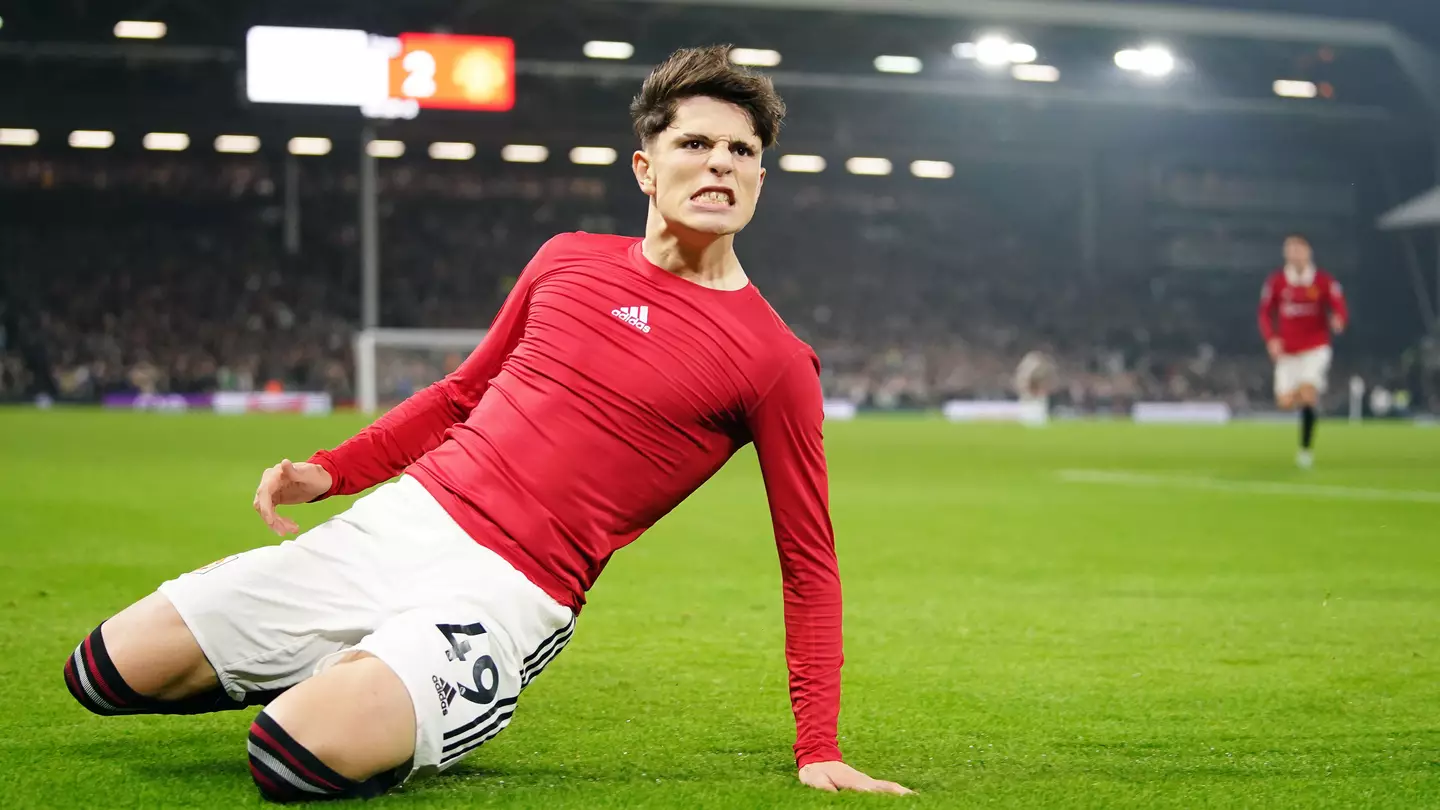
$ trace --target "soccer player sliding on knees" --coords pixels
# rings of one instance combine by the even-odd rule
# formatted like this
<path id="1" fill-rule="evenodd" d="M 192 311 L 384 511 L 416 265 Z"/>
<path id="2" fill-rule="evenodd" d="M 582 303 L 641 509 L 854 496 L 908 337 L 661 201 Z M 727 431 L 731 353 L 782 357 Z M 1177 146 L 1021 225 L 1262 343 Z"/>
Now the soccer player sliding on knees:
<path id="1" fill-rule="evenodd" d="M 480 346 L 455 372 L 411 397 L 340 446 L 300 464 L 285 460 L 263 473 L 253 504 L 271 530 L 286 536 L 300 527 L 276 508 L 379 487 L 338 516 L 291 541 L 242 553 L 169 581 L 92 632 L 65 663 L 65 681 L 76 701 L 99 714 L 212 712 L 263 703 L 246 746 L 251 774 L 265 798 L 283 801 L 376 796 L 417 774 L 450 768 L 509 724 L 522 691 L 569 642 L 588 591 L 612 554 L 635 539 L 706 481 L 743 445 L 754 442 L 767 492 L 781 569 L 790 693 L 797 731 L 794 749 L 800 782 L 824 790 L 908 793 L 901 785 L 872 778 L 844 763 L 836 741 L 842 667 L 841 590 L 829 512 L 818 361 L 751 285 L 733 250 L 734 237 L 751 219 L 765 177 L 761 152 L 774 143 L 785 109 L 768 80 L 731 65 L 725 47 L 678 51 L 650 74 L 630 109 L 640 143 L 631 167 L 649 208 L 644 239 L 570 232 L 550 239 L 527 265 Z"/>

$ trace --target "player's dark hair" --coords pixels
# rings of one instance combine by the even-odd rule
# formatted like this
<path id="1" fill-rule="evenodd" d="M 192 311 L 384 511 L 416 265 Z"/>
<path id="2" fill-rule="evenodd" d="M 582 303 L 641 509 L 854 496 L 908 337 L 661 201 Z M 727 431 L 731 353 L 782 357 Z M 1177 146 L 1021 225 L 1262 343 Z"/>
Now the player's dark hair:
<path id="1" fill-rule="evenodd" d="M 769 78 L 737 66 L 730 61 L 730 45 L 717 45 L 705 47 L 682 49 L 675 52 L 649 74 L 629 107 L 636 135 L 646 144 L 672 124 L 678 102 L 688 98 L 706 97 L 734 104 L 747 113 L 763 148 L 769 148 L 775 143 L 785 114 L 785 106 Z"/>
<path id="2" fill-rule="evenodd" d="M 1288 241 L 1292 239 L 1297 239 L 1309 245 L 1313 244 L 1306 234 L 1297 231 L 1293 231 L 1286 234 L 1285 241 Z"/>

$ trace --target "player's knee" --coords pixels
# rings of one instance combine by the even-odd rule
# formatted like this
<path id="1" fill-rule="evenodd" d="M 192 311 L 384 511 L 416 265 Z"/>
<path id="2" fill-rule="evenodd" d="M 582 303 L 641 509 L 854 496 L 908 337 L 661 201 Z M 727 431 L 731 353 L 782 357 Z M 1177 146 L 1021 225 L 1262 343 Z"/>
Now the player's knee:
<path id="1" fill-rule="evenodd" d="M 177 700 L 215 689 L 219 684 L 217 677 L 190 629 L 174 605 L 163 594 L 156 592 L 130 606 L 104 623 L 104 640 L 108 648 L 108 656 L 135 691 L 159 700 Z"/>
<path id="2" fill-rule="evenodd" d="M 288 731 L 267 711 L 261 711 L 252 724 L 247 744 L 249 765 L 252 777 L 263 798 L 276 803 L 352 798 L 372 798 L 382 794 L 401 782 L 409 771 L 409 762 L 364 779 L 351 779 L 338 771 L 322 758 L 324 747 L 304 744 Z"/>
<path id="3" fill-rule="evenodd" d="M 274 802 L 378 796 L 403 780 L 409 772 L 415 745 L 414 709 L 405 686 L 387 665 L 367 653 L 354 653 L 353 657 L 298 685 L 259 715 L 252 726 L 248 749 L 252 774 L 263 795 Z"/>
<path id="4" fill-rule="evenodd" d="M 136 622 L 136 613 L 155 609 L 144 600 L 94 630 L 77 645 L 62 667 L 66 688 L 79 704 L 97 715 L 108 716 L 131 714 L 197 714 L 243 708 L 246 702 L 234 700 L 219 687 L 218 680 L 188 630 L 180 623 L 181 631 L 167 633 L 163 624 Z"/>
<path id="5" fill-rule="evenodd" d="M 128 686 L 115 668 L 106 649 L 101 629 L 97 627 L 81 642 L 67 659 L 63 669 L 66 688 L 79 704 L 95 714 L 106 716 L 135 713 L 138 706 L 148 700 Z"/>
<path id="6" fill-rule="evenodd" d="M 255 719 L 251 726 L 247 745 L 249 766 L 254 781 L 264 799 L 280 803 L 344 797 L 352 782 L 334 771 L 295 739 L 263 710 Z"/>

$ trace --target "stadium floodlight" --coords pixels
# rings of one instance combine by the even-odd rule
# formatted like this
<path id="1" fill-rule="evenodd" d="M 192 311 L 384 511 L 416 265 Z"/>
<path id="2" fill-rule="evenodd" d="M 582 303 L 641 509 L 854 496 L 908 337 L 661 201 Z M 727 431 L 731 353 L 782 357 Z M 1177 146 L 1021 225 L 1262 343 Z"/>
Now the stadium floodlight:
<path id="1" fill-rule="evenodd" d="M 101 130 L 75 130 L 70 133 L 68 140 L 69 145 L 74 148 L 97 149 L 108 149 L 114 144 L 115 137 L 113 132 Z"/>
<path id="2" fill-rule="evenodd" d="M 1011 43 L 1007 51 L 1008 61 L 1013 64 L 1024 64 L 1034 62 L 1038 55 L 1036 48 L 1030 44 L 1016 42 L 1018 43 Z"/>
<path id="3" fill-rule="evenodd" d="M 260 147 L 260 140 L 256 135 L 224 134 L 217 137 L 214 142 L 214 147 L 217 152 L 239 154 L 252 154 L 258 151 Z"/>
<path id="4" fill-rule="evenodd" d="M 820 173 L 826 168 L 826 162 L 824 158 L 818 155 L 800 154 L 785 154 L 780 157 L 779 166 L 783 171 L 799 173 Z"/>
<path id="5" fill-rule="evenodd" d="M 473 158 L 476 153 L 475 144 L 467 142 L 434 142 L 429 145 L 428 154 L 432 159 L 443 160 L 465 161 Z"/>
<path id="6" fill-rule="evenodd" d="M 1059 81 L 1060 71 L 1055 67 L 1050 65 L 1018 64 L 1011 68 L 1012 77 L 1020 81 L 1053 83 Z"/>
<path id="7" fill-rule="evenodd" d="M 163 38 L 167 32 L 166 23 L 154 21 L 143 21 L 123 20 L 116 23 L 114 27 L 114 36 L 118 38 L 155 40 Z"/>
<path id="8" fill-rule="evenodd" d="M 991 35 L 983 38 L 976 42 L 974 51 L 976 61 L 988 67 L 996 67 L 1009 64 L 1011 43 L 1003 37 Z"/>
<path id="9" fill-rule="evenodd" d="M 366 155 L 377 158 L 399 158 L 404 154 L 405 146 L 402 141 L 396 140 L 377 139 L 366 142 Z"/>
<path id="10" fill-rule="evenodd" d="M 1147 76 L 1162 77 L 1171 74 L 1175 67 L 1175 60 L 1173 54 L 1166 49 L 1152 46 L 1141 50 L 1142 57 L 1141 72 Z"/>
<path id="11" fill-rule="evenodd" d="M 899 55 L 881 55 L 874 58 L 874 68 L 880 72 L 906 74 L 915 74 L 922 71 L 922 61 L 918 57 Z"/>
<path id="12" fill-rule="evenodd" d="M 503 147 L 501 151 L 502 160 L 513 163 L 543 163 L 548 159 L 549 153 L 548 148 L 542 145 L 524 144 L 508 144 Z"/>
<path id="13" fill-rule="evenodd" d="M 586 42 L 583 47 L 583 53 L 588 58 L 594 59 L 625 60 L 631 58 L 634 53 L 634 45 L 628 42 L 595 40 Z"/>
<path id="14" fill-rule="evenodd" d="M 916 160 L 911 162 L 910 167 L 912 175 L 918 178 L 935 179 L 947 179 L 954 176 L 954 166 L 947 161 L 933 160 Z"/>
<path id="15" fill-rule="evenodd" d="M 1302 80 L 1291 80 L 1281 79 L 1273 82 L 1273 92 L 1279 97 L 1311 99 L 1316 98 L 1319 93 L 1319 87 L 1313 82 Z"/>
<path id="16" fill-rule="evenodd" d="M 1124 49 L 1116 53 L 1114 59 L 1116 65 L 1124 70 L 1157 78 L 1166 76 L 1173 72 L 1176 64 L 1174 55 L 1167 49 L 1157 45 L 1150 45 L 1139 49 Z"/>
<path id="17" fill-rule="evenodd" d="M 892 169 L 891 161 L 885 158 L 873 157 L 852 157 L 846 161 L 846 168 L 850 173 L 858 175 L 881 176 L 890 174 Z"/>
<path id="18" fill-rule="evenodd" d="M 159 132 L 146 133 L 141 142 L 146 150 L 157 151 L 183 151 L 187 149 L 190 143 L 190 139 L 187 133 Z"/>
<path id="19" fill-rule="evenodd" d="M 0 145 L 9 146 L 32 146 L 39 142 L 39 134 L 37 130 L 28 128 L 0 128 Z"/>
<path id="20" fill-rule="evenodd" d="M 327 154 L 331 151 L 332 143 L 330 139 L 322 137 L 292 137 L 288 143 L 288 150 L 291 154 L 299 156 L 322 156 Z"/>
<path id="21" fill-rule="evenodd" d="M 579 165 L 609 165 L 615 162 L 617 154 L 615 149 L 608 147 L 580 146 L 570 150 L 569 157 L 572 163 Z"/>
<path id="22" fill-rule="evenodd" d="M 973 60 L 977 58 L 977 45 L 973 42 L 962 42 L 955 44 L 952 48 L 952 53 L 957 59 L 968 60 Z"/>
<path id="23" fill-rule="evenodd" d="M 781 54 L 777 51 L 769 49 L 735 48 L 730 51 L 730 60 L 739 65 L 763 67 L 773 67 L 781 63 Z"/>

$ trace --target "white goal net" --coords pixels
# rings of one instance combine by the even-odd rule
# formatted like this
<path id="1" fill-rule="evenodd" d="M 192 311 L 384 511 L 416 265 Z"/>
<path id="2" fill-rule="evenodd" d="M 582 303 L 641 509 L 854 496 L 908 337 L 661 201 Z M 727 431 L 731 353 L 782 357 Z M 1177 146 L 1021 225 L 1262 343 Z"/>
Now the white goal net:
<path id="1" fill-rule="evenodd" d="M 357 406 L 362 412 L 371 413 L 391 408 L 415 392 L 440 379 L 458 366 L 479 345 L 487 330 L 367 329 L 357 333 L 354 340 L 356 394 Z"/>

